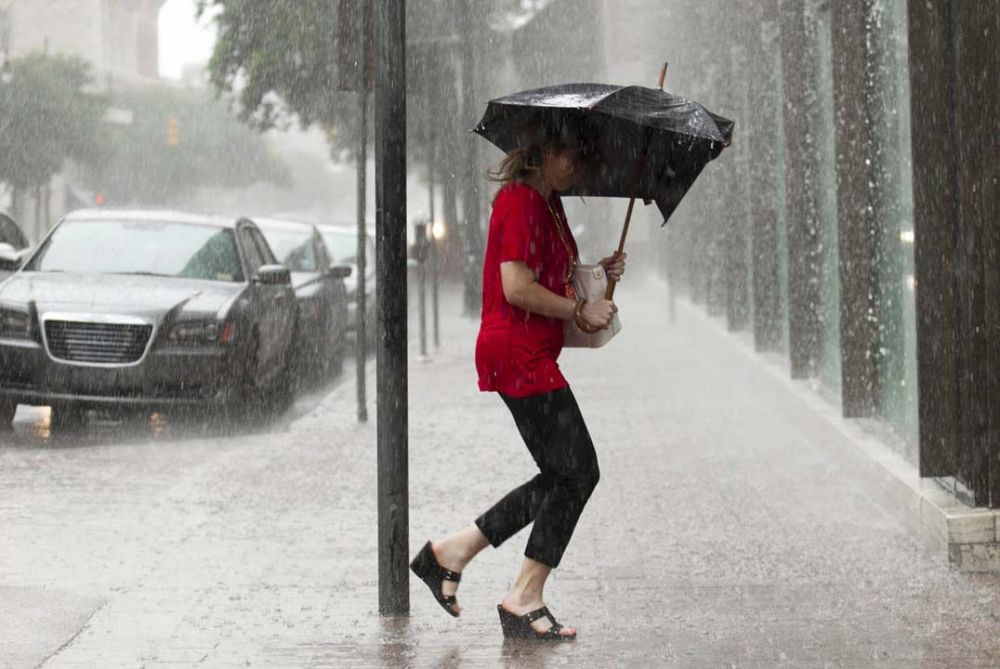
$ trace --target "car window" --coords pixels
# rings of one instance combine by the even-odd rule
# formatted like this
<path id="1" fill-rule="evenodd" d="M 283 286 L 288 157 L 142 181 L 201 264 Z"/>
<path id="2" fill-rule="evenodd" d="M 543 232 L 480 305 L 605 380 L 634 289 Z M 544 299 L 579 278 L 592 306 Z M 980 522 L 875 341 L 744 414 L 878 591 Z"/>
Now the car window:
<path id="1" fill-rule="evenodd" d="M 257 271 L 265 262 L 263 257 L 252 235 L 252 228 L 245 226 L 239 228 L 240 241 L 243 248 L 250 275 L 254 275 Z"/>
<path id="2" fill-rule="evenodd" d="M 242 274 L 232 230 L 218 226 L 167 221 L 90 220 L 86 221 L 65 221 L 55 229 L 25 269 L 29 271 L 151 275 L 225 281 L 243 281 Z"/>
<path id="3" fill-rule="evenodd" d="M 265 227 L 262 232 L 270 249 L 277 258 L 277 260 L 291 271 L 306 272 L 318 272 L 319 262 L 316 251 L 316 244 L 311 231 L 307 228 L 297 229 L 292 229 L 272 227 Z"/>
<path id="4" fill-rule="evenodd" d="M 265 264 L 280 264 L 273 249 L 267 242 L 258 229 L 252 229 L 252 234 L 254 238 Z"/>
<path id="5" fill-rule="evenodd" d="M 321 234 L 332 259 L 332 261 L 338 264 L 348 264 L 353 263 L 357 254 L 357 233 L 350 230 L 336 230 L 327 228 L 322 230 Z"/>

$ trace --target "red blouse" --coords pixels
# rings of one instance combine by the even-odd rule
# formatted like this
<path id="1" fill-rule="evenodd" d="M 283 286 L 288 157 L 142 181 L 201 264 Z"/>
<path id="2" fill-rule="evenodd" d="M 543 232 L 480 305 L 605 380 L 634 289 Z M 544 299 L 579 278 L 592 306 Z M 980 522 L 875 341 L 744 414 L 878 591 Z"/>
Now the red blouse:
<path id="1" fill-rule="evenodd" d="M 569 254 L 544 197 L 527 184 L 511 183 L 502 188 L 495 199 L 490 220 L 483 268 L 481 325 L 476 347 L 476 361 L 480 391 L 497 391 L 507 396 L 522 397 L 544 393 L 569 386 L 556 362 L 563 345 L 563 320 L 531 313 L 509 304 L 503 294 L 499 264 L 508 261 L 522 261 L 531 269 L 542 286 L 560 295 L 565 295 L 566 276 L 570 261 Z M 553 196 L 548 202 L 564 223 L 566 219 L 559 196 Z M 566 224 L 562 230 L 575 258 L 579 252 Z"/>

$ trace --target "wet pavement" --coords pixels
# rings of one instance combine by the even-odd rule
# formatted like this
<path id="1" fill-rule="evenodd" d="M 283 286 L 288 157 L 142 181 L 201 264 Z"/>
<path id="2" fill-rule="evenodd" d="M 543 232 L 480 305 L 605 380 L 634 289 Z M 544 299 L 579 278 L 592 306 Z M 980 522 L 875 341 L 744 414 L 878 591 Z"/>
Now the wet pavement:
<path id="1" fill-rule="evenodd" d="M 961 574 L 922 548 L 848 477 L 829 441 L 799 417 L 812 410 L 797 391 L 778 381 L 746 347 L 696 310 L 679 305 L 677 325 L 667 323 L 663 286 L 635 281 L 617 291 L 625 330 L 603 351 L 566 351 L 561 365 L 574 387 L 598 450 L 603 474 L 562 564 L 547 587 L 547 601 L 561 621 L 581 629 L 577 642 L 547 646 L 502 641 L 494 607 L 517 569 L 526 531 L 497 550 L 488 549 L 467 569 L 458 595 L 466 612 L 456 621 L 442 612 L 421 583 L 411 580 L 411 617 L 381 619 L 377 614 L 375 426 L 355 423 L 353 368 L 346 369 L 341 381 L 315 390 L 267 428 L 204 433 L 200 425 L 142 420 L 128 425 L 95 423 L 79 434 L 44 438 L 44 414 L 21 412 L 17 434 L 0 445 L 0 597 L 9 604 L 0 610 L 0 667 L 208 667 L 993 667 L 1000 666 L 1000 576 Z M 425 362 L 410 365 L 410 547 L 465 525 L 499 496 L 532 475 L 532 463 L 498 397 L 476 392 L 472 358 L 476 323 L 458 317 L 458 296 L 449 293 L 442 312 L 442 346 Z"/>

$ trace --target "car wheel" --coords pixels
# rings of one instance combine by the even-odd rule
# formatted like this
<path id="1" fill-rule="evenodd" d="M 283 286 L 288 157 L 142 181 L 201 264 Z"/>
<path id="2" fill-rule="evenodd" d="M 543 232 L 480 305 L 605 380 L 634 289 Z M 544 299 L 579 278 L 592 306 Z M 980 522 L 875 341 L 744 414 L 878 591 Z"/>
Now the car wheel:
<path id="1" fill-rule="evenodd" d="M 0 400 L 0 431 L 6 431 L 10 429 L 17 409 L 17 403 L 6 400 Z"/>
<path id="2" fill-rule="evenodd" d="M 51 408 L 50 428 L 56 432 L 77 430 L 81 428 L 85 425 L 87 417 L 87 412 L 83 408 L 71 405 Z"/>
<path id="3" fill-rule="evenodd" d="M 239 405 L 233 408 L 233 415 L 239 420 L 255 425 L 266 421 L 281 413 L 289 407 L 294 396 L 293 349 L 290 343 L 280 370 L 269 384 L 261 385 L 257 383 L 256 373 L 257 339 L 252 346 L 250 360 L 241 383 L 241 393 L 242 399 Z"/>

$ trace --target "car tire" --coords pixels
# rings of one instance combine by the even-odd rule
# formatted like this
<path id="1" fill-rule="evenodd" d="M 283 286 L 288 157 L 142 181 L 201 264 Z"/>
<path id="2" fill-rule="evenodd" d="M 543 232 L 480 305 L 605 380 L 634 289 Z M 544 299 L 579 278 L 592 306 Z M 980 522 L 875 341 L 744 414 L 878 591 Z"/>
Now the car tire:
<path id="1" fill-rule="evenodd" d="M 87 418 L 87 413 L 85 409 L 71 405 L 66 406 L 51 407 L 50 429 L 57 432 L 78 430 L 85 425 Z"/>
<path id="2" fill-rule="evenodd" d="M 293 350 L 290 343 L 281 368 L 270 383 L 264 386 L 258 385 L 255 378 L 256 362 L 259 341 L 255 338 L 251 351 L 250 362 L 246 370 L 246 375 L 241 383 L 242 400 L 232 413 L 237 419 L 252 425 L 259 425 L 267 422 L 284 411 L 290 406 L 294 395 Z M 294 333 L 290 341 L 294 341 Z"/>
<path id="3" fill-rule="evenodd" d="M 13 419 L 14 419 L 18 403 L 7 400 L 0 400 L 0 432 L 11 430 Z"/>
<path id="4" fill-rule="evenodd" d="M 297 321 L 293 328 L 288 347 L 283 357 L 282 366 L 268 392 L 269 399 L 268 408 L 272 416 L 277 416 L 290 408 L 293 403 L 300 371 L 296 363 L 298 347 L 296 343 L 299 337 L 299 327 Z"/>

